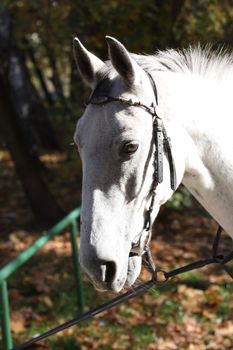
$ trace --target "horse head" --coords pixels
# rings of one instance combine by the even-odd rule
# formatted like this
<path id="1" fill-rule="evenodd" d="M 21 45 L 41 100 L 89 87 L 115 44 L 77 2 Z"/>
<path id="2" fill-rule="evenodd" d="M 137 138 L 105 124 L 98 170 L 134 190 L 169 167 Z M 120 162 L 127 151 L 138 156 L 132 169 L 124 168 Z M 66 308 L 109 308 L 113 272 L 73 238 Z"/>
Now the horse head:
<path id="1" fill-rule="evenodd" d="M 137 278 L 140 272 L 143 252 L 142 248 L 148 238 L 148 230 L 145 230 L 145 222 L 148 209 L 151 204 L 151 188 L 154 178 L 155 166 L 154 157 L 156 150 L 153 134 L 153 113 L 152 108 L 156 103 L 156 97 L 149 76 L 120 42 L 113 38 L 106 36 L 109 52 L 109 61 L 104 62 L 87 50 L 77 38 L 74 39 L 74 55 L 78 69 L 85 83 L 91 87 L 92 93 L 86 108 L 82 116 L 78 121 L 74 137 L 81 157 L 83 168 L 80 259 L 81 265 L 97 289 L 119 292 L 122 288 L 131 286 Z M 173 192 L 170 185 L 170 174 L 168 158 L 163 151 L 163 181 L 157 184 L 154 192 L 153 205 L 150 220 L 154 220 L 159 210 L 160 206 L 170 198 Z M 183 176 L 179 175 L 179 183 Z"/>

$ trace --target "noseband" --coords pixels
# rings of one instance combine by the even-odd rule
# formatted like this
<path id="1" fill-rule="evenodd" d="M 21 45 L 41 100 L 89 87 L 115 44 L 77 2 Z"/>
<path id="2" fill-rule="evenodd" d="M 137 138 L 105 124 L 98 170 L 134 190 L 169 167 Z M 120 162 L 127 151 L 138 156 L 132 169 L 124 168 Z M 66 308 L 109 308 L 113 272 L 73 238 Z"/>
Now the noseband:
<path id="1" fill-rule="evenodd" d="M 156 85 L 150 73 L 146 72 L 152 87 L 156 104 L 153 101 L 149 107 L 139 101 L 134 101 L 131 99 L 126 99 L 123 97 L 115 97 L 104 95 L 95 96 L 95 92 L 101 83 L 97 84 L 97 85 L 90 98 L 86 104 L 103 105 L 113 102 L 119 102 L 131 106 L 143 109 L 152 116 L 153 130 L 153 139 L 156 151 L 155 151 L 153 164 L 154 168 L 153 178 L 151 188 L 149 193 L 150 197 L 150 205 L 145 214 L 145 222 L 143 231 L 137 243 L 133 244 L 130 254 L 131 257 L 136 255 L 141 256 L 145 251 L 146 247 L 150 241 L 152 225 L 152 214 L 154 207 L 154 203 L 157 185 L 163 181 L 163 158 L 164 152 L 166 153 L 169 165 L 170 173 L 170 185 L 173 192 L 176 188 L 177 182 L 176 177 L 176 173 L 174 161 L 172 154 L 170 138 L 168 136 L 162 120 L 158 115 L 155 108 L 158 106 L 158 97 Z M 145 240 L 147 241 L 145 246 Z"/>

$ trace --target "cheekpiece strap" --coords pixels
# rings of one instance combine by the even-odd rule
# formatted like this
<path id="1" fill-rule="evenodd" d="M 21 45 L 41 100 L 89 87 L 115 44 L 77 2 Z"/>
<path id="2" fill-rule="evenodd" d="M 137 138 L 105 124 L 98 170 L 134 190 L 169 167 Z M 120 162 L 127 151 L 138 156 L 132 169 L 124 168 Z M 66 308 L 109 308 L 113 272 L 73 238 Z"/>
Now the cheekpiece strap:
<path id="1" fill-rule="evenodd" d="M 154 138 L 156 147 L 155 168 L 155 180 L 157 180 L 157 183 L 161 183 L 163 180 L 163 148 L 167 155 L 169 164 L 170 174 L 170 185 L 172 190 L 175 190 L 177 186 L 177 182 L 176 171 L 174 161 L 172 154 L 170 139 L 167 135 L 166 130 L 161 120 L 158 116 L 156 112 L 156 108 L 153 109 L 155 110 L 154 114 L 156 117 L 154 121 L 153 127 L 154 131 Z M 153 78 L 149 72 L 146 72 L 151 83 L 155 97 L 156 105 L 158 105 L 158 95 L 156 85 Z"/>
<path id="2" fill-rule="evenodd" d="M 155 155 L 155 159 L 154 164 L 155 174 L 154 176 L 157 183 L 162 183 L 163 179 L 163 127 L 162 120 L 157 118 L 155 118 L 153 126 L 154 139 L 156 150 Z"/>
<path id="3" fill-rule="evenodd" d="M 167 135 L 166 129 L 163 126 L 163 143 L 164 149 L 167 154 L 170 171 L 170 183 L 171 189 L 175 191 L 177 186 L 177 181 L 176 170 L 173 157 L 172 154 L 170 138 Z"/>
<path id="4" fill-rule="evenodd" d="M 155 99 L 156 103 L 157 106 L 158 104 L 158 94 L 156 85 L 152 76 L 149 72 L 146 71 L 147 74 L 153 89 Z"/>

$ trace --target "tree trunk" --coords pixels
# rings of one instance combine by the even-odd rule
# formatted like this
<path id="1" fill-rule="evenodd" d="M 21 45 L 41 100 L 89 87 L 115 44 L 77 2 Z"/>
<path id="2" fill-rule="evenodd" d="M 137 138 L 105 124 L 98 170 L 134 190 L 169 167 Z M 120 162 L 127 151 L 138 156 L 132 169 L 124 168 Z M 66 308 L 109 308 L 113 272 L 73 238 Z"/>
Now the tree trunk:
<path id="1" fill-rule="evenodd" d="M 46 41 L 47 40 L 43 40 L 43 43 L 47 52 L 47 55 L 52 73 L 52 77 L 51 80 L 53 84 L 56 94 L 58 97 L 65 114 L 69 119 L 74 120 L 74 118 L 71 110 L 67 103 L 64 93 L 62 84 L 60 79 L 58 70 L 57 66 L 56 57 L 53 48 L 52 49 Z"/>
<path id="2" fill-rule="evenodd" d="M 58 205 L 56 201 L 50 192 L 46 184 L 41 177 L 38 169 L 38 165 L 32 157 L 18 127 L 17 118 L 16 114 L 12 106 L 10 95 L 10 86 L 1 68 L 0 75 L 0 132 L 8 147 L 15 164 L 16 170 L 18 174 L 25 192 L 26 197 L 38 223 L 45 225 L 50 225 L 56 223 L 64 214 L 63 210 Z"/>
<path id="3" fill-rule="evenodd" d="M 59 149 L 59 145 L 52 127 L 48 118 L 47 112 L 41 102 L 37 92 L 30 80 L 30 77 L 25 62 L 23 52 L 15 45 L 11 50 L 9 64 L 9 81 L 14 101 L 14 106 L 16 107 L 17 113 L 20 117 L 22 127 L 25 137 L 28 138 L 30 145 L 34 144 L 51 150 Z"/>
<path id="4" fill-rule="evenodd" d="M 35 55 L 34 49 L 33 48 L 28 41 L 28 40 L 25 39 L 25 42 L 27 46 L 26 51 L 28 55 L 28 56 L 32 63 L 37 77 L 41 87 L 41 89 L 48 104 L 48 105 L 53 106 L 54 106 L 54 102 L 52 97 L 47 87 L 47 86 L 46 82 L 44 78 L 43 72 L 42 72 Z"/>
<path id="5" fill-rule="evenodd" d="M 59 144 L 49 121 L 46 110 L 41 102 L 36 90 L 31 81 L 25 62 L 24 53 L 16 44 L 12 30 L 12 25 L 10 15 L 8 10 L 0 6 L 0 56 L 1 62 L 4 67 L 5 73 L 8 72 L 8 80 L 11 88 L 12 98 L 12 102 L 16 111 L 16 114 L 20 121 L 19 125 L 30 150 L 34 158 L 38 158 L 37 153 L 37 149 L 39 144 L 43 147 L 50 149 L 59 149 Z"/>

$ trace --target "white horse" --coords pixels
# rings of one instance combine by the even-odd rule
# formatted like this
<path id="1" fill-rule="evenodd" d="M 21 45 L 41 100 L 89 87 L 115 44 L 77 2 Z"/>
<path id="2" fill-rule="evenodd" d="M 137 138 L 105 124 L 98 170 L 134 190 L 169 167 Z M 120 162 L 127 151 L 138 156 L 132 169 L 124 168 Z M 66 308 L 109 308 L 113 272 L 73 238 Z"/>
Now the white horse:
<path id="1" fill-rule="evenodd" d="M 150 192 L 154 171 L 154 155 L 156 151 L 153 139 L 153 118 L 148 112 L 152 103 L 156 103 L 153 87 L 146 71 L 152 76 L 158 90 L 158 105 L 155 110 L 162 120 L 172 145 L 172 153 L 176 170 L 177 186 L 182 182 L 231 237 L 233 237 L 233 98 L 233 55 L 219 52 L 211 55 L 211 49 L 190 48 L 183 51 L 170 50 L 159 52 L 153 56 L 130 54 L 120 42 L 111 37 L 106 37 L 109 51 L 110 61 L 104 62 L 88 51 L 76 37 L 74 41 L 74 53 L 76 62 L 82 78 L 93 90 L 90 102 L 78 122 L 74 138 L 79 150 L 83 166 L 83 174 L 80 259 L 83 267 L 97 289 L 119 292 L 122 288 L 131 286 L 139 275 L 141 267 L 141 251 L 136 255 L 130 253 L 137 242 L 143 243 L 147 239 L 144 228 L 146 212 L 151 202 Z M 164 180 L 156 188 L 152 217 L 154 222 L 160 207 L 174 194 L 170 184 L 170 173 L 167 153 L 163 152 Z M 95 103 L 99 99 L 103 102 L 106 96 L 113 98 L 110 103 Z M 139 108 L 132 103 L 140 102 L 149 109 Z M 119 97 L 130 102 L 121 104 Z"/>

